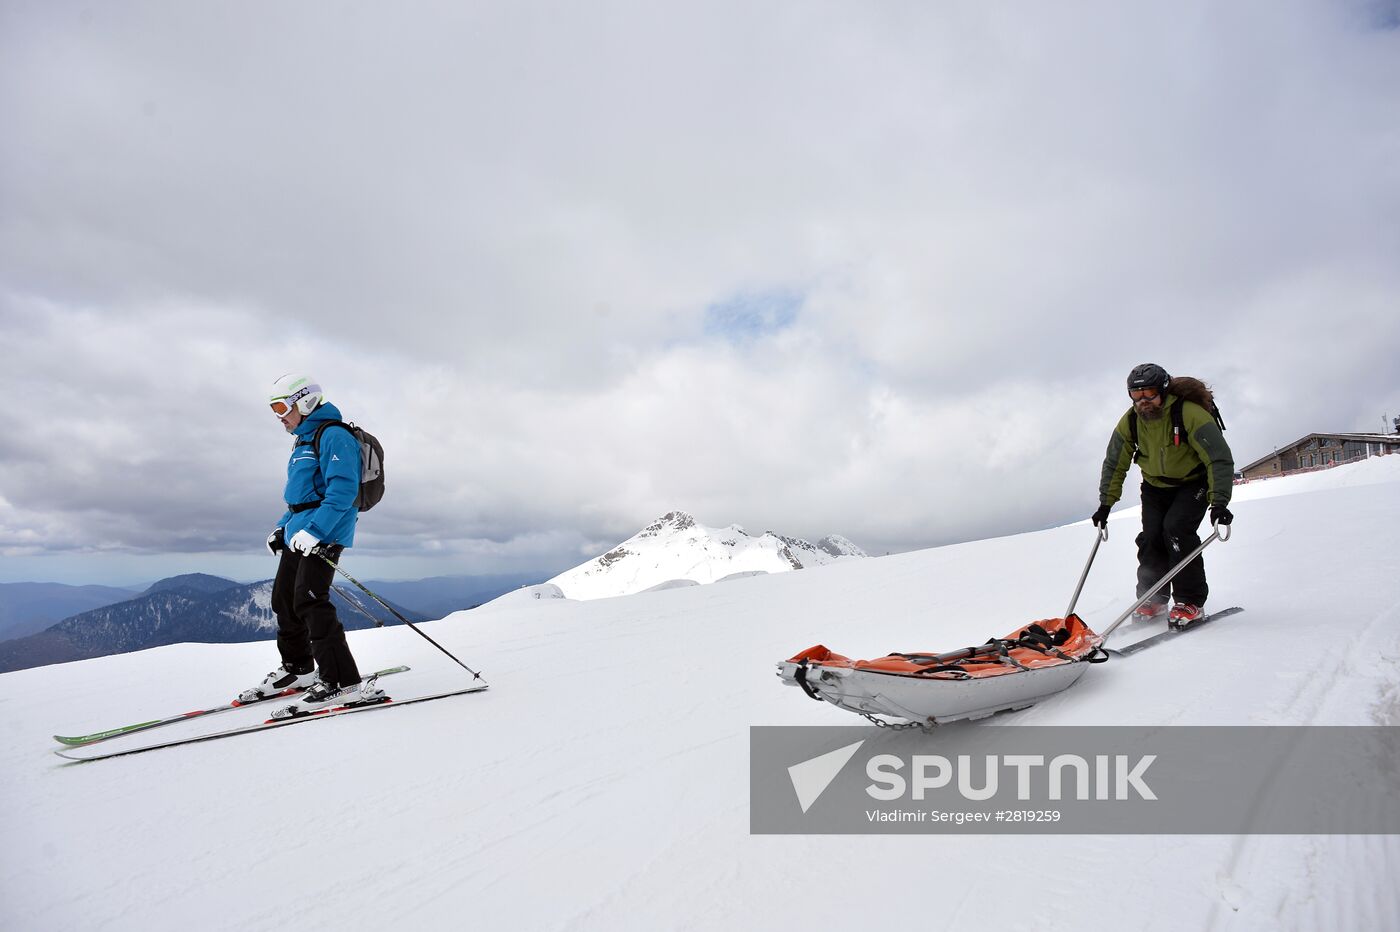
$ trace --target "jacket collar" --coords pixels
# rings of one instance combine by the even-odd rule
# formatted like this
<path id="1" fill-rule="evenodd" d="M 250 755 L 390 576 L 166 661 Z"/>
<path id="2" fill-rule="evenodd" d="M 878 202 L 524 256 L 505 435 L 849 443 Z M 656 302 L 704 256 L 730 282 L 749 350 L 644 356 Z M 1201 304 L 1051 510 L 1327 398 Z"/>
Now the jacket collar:
<path id="1" fill-rule="evenodd" d="M 335 406 L 327 402 L 323 402 L 303 419 L 293 432 L 298 439 L 307 440 L 313 436 L 320 425 L 328 421 L 340 420 L 340 413 Z"/>

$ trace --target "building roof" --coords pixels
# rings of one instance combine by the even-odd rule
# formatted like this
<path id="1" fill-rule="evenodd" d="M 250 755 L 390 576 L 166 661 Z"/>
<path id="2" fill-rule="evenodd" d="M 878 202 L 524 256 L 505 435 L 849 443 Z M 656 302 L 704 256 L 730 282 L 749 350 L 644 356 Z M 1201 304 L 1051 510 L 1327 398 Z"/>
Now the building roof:
<path id="1" fill-rule="evenodd" d="M 1331 432 L 1316 432 L 1306 435 L 1291 443 L 1277 447 L 1273 451 L 1243 467 L 1238 467 L 1237 471 L 1243 472 L 1253 468 L 1273 458 L 1282 452 L 1299 446 L 1314 438 L 1336 438 L 1340 440 L 1362 442 L 1376 442 L 1400 445 L 1400 433 L 1353 433 Z"/>

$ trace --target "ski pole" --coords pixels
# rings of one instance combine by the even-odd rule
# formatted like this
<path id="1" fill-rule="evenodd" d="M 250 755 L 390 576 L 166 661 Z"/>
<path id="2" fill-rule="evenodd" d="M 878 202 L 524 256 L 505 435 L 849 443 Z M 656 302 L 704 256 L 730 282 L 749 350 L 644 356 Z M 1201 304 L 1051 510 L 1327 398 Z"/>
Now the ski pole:
<path id="1" fill-rule="evenodd" d="M 338 594 L 350 605 L 374 623 L 375 627 L 384 627 L 383 620 L 375 616 L 367 610 L 357 597 L 341 586 L 332 586 L 333 590 Z"/>
<path id="2" fill-rule="evenodd" d="M 1165 575 L 1146 593 L 1133 604 L 1106 629 L 1101 636 L 1105 639 L 1139 607 L 1147 602 L 1180 572 L 1203 552 L 1205 548 L 1216 540 L 1228 540 L 1230 536 L 1229 525 L 1213 524 L 1212 534 Z"/>
<path id="3" fill-rule="evenodd" d="M 1067 619 L 1073 612 L 1091 567 L 1101 543 L 1108 539 L 1107 526 L 1098 528 L 1093 547 L 1064 616 Z"/>
<path id="4" fill-rule="evenodd" d="M 482 679 L 481 674 L 469 667 L 448 651 L 432 638 L 403 616 L 389 604 L 375 594 L 328 557 L 322 548 L 316 546 L 311 552 L 325 561 L 348 580 L 390 612 L 399 620 L 417 633 L 463 668 L 473 675 L 474 679 Z"/>

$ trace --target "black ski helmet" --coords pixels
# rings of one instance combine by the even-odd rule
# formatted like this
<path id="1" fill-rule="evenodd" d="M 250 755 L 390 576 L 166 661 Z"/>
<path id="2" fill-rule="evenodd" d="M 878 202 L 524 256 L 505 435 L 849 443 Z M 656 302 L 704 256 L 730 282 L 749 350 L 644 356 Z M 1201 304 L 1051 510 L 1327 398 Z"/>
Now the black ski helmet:
<path id="1" fill-rule="evenodd" d="M 1129 391 L 1147 388 L 1157 388 L 1165 397 L 1171 377 L 1162 367 L 1154 363 L 1146 363 L 1137 366 L 1130 373 L 1127 379 L 1127 387 Z"/>

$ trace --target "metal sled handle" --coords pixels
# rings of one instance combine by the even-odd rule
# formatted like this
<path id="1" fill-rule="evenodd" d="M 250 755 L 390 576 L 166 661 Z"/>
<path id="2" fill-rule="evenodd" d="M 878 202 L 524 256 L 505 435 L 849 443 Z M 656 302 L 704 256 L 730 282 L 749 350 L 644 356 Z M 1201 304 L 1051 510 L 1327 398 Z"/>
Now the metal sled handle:
<path id="1" fill-rule="evenodd" d="M 1073 612 L 1099 548 L 1100 544 L 1108 539 L 1108 530 L 1106 526 L 1097 528 L 1098 532 L 1093 547 L 1077 585 L 1075 589 L 1068 607 L 1063 617 L 1068 618 Z"/>
<path id="2" fill-rule="evenodd" d="M 1151 599 L 1190 563 L 1194 560 L 1215 540 L 1228 540 L 1230 535 L 1229 525 L 1212 524 L 1213 532 L 1201 544 L 1159 580 L 1157 584 L 1134 603 L 1100 635 L 1105 639 L 1139 607 Z"/>

